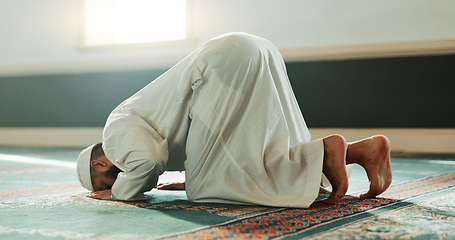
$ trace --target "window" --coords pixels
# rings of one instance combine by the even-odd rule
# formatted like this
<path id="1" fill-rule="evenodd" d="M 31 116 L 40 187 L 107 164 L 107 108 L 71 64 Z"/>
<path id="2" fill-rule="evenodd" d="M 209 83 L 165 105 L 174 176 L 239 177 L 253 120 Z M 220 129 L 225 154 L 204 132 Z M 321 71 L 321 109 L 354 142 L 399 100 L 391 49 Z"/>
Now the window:
<path id="1" fill-rule="evenodd" d="M 83 0 L 83 45 L 88 46 L 97 46 L 141 43 L 156 42 L 185 39 L 187 34 L 187 25 L 186 21 L 187 17 L 186 4 L 186 0 Z"/>

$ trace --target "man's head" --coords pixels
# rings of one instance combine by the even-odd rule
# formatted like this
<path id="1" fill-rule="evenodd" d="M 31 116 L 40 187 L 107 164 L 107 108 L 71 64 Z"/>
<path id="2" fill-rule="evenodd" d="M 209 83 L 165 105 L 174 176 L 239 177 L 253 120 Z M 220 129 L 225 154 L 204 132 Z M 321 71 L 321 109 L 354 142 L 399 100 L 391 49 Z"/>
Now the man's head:
<path id="1" fill-rule="evenodd" d="M 102 144 L 98 143 L 90 146 L 82 151 L 79 155 L 77 163 L 77 171 L 79 179 L 83 187 L 91 191 L 99 191 L 111 188 L 115 181 L 119 172 L 122 171 L 118 168 L 107 159 L 102 148 Z"/>

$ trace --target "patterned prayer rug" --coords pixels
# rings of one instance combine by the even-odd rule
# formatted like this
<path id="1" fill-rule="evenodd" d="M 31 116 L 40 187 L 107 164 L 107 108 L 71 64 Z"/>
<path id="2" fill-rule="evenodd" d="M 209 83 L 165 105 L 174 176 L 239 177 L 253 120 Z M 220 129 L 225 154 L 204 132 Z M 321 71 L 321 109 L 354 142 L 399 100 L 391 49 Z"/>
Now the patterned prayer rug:
<path id="1" fill-rule="evenodd" d="M 88 193 L 79 186 L 75 172 L 75 160 L 80 149 L 56 148 L 22 148 L 0 147 L 0 239 L 306 239 L 448 239 L 455 238 L 455 158 L 448 156 L 441 159 L 430 157 L 411 159 L 404 157 L 393 157 L 392 164 L 394 181 L 389 189 L 379 197 L 374 199 L 361 199 L 354 197 L 368 187 L 367 177 L 360 167 L 355 167 L 351 175 L 349 195 L 336 205 L 326 205 L 319 201 L 327 196 L 322 194 L 309 209 L 281 208 L 219 204 L 198 204 L 189 202 L 186 197 L 184 191 L 173 191 L 153 190 L 147 194 L 150 200 L 141 202 L 119 202 L 94 200 L 84 196 Z M 168 173 L 160 180 L 163 182 L 181 180 L 183 175 L 179 173 Z"/>

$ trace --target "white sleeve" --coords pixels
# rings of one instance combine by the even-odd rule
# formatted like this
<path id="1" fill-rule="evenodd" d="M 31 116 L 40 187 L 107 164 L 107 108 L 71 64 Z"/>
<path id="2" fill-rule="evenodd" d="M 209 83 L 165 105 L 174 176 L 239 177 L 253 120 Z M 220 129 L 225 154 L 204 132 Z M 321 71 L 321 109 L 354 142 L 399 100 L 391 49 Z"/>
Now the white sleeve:
<path id="1" fill-rule="evenodd" d="M 149 191 L 156 185 L 158 178 L 165 170 L 168 157 L 168 145 L 167 140 L 163 139 L 150 124 L 145 121 L 142 117 L 131 113 L 109 117 L 103 135 L 103 148 L 108 159 L 115 165 L 123 171 L 118 176 L 112 188 L 112 198 L 118 200 L 141 200 L 145 199 L 144 192 Z"/>

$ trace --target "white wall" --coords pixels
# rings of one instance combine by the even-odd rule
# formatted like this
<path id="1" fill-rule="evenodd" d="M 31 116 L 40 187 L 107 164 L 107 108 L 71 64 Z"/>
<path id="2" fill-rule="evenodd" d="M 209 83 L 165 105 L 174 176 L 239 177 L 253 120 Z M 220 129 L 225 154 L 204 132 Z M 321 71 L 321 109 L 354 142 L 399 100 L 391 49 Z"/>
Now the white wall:
<path id="1" fill-rule="evenodd" d="M 195 0 L 195 31 L 197 35 L 206 38 L 227 31 L 245 31 L 260 35 L 269 39 L 282 48 L 295 48 L 304 47 L 380 43 L 427 40 L 455 38 L 455 1 L 447 0 L 440 1 L 430 0 L 383 0 L 379 1 L 351 0 L 327 0 L 329 1 L 299 0 L 274 1 L 268 0 L 251 0 L 247 1 L 237 0 L 229 1 Z"/>
<path id="2" fill-rule="evenodd" d="M 282 51 L 287 58 L 302 59 L 300 55 L 333 55 L 361 57 L 367 51 L 374 57 L 391 50 L 391 54 L 403 54 L 400 50 L 405 49 L 414 52 L 420 48 L 442 49 L 439 53 L 455 52 L 455 1 L 449 0 L 300 0 L 189 0 L 191 32 L 193 39 L 178 45 L 154 45 L 112 49 L 86 49 L 78 47 L 79 32 L 79 0 L 0 0 L 0 76 L 32 74 L 44 74 L 64 72 L 93 71 L 138 68 L 160 68 L 169 67 L 205 41 L 220 34 L 233 31 L 243 31 L 262 36 L 274 42 Z M 360 130 L 312 129 L 315 138 L 336 132 L 355 139 L 380 132 L 390 136 L 395 151 L 428 152 L 454 152 L 453 146 L 455 141 L 454 129 Z M 86 145 L 99 139 L 101 129 L 56 129 L 0 128 L 0 144 L 24 145 Z"/>
<path id="3" fill-rule="evenodd" d="M 194 39 L 181 45 L 148 46 L 114 49 L 84 49 L 78 47 L 79 32 L 79 0 L 0 0 L 0 75 L 17 74 L 36 74 L 42 72 L 58 72 L 100 70 L 109 66 L 115 68 L 169 67 L 205 41 L 220 34 L 233 31 L 243 31 L 262 36 L 272 41 L 281 49 L 297 49 L 318 47 L 392 43 L 455 39 L 455 0 L 386 0 L 376 1 L 354 0 L 328 0 L 324 1 L 304 0 L 287 0 L 283 1 L 261 0 L 189 0 L 191 33 Z"/>

